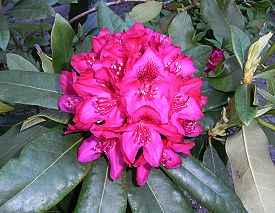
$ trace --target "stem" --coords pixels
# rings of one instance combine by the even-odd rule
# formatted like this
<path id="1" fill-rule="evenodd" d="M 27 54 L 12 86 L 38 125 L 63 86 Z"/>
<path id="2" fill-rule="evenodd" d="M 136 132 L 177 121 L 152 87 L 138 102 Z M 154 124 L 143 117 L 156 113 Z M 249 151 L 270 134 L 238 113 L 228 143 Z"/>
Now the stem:
<path id="1" fill-rule="evenodd" d="M 260 124 L 266 127 L 271 130 L 275 131 L 275 126 L 259 118 L 260 119 L 257 119 Z"/>
<path id="2" fill-rule="evenodd" d="M 70 25 L 71 24 L 77 20 L 85 16 L 98 10 L 98 7 L 93 7 L 95 8 L 92 8 L 74 17 L 70 20 L 69 21 Z M 118 1 L 109 2 L 105 4 L 108 6 L 108 7 L 124 3 L 131 2 L 147 2 L 147 0 L 116 0 Z M 174 1 L 175 0 L 170 0 L 163 2 L 163 5 L 166 5 Z M 187 8 L 186 9 L 187 11 Z"/>

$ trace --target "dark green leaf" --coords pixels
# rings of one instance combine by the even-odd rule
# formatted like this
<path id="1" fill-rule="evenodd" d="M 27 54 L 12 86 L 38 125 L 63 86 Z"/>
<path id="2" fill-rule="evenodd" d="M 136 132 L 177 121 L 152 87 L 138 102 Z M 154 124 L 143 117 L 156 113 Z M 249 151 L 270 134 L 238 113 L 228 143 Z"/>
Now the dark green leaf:
<path id="1" fill-rule="evenodd" d="M 90 164 L 85 164 L 77 162 L 76 159 L 77 149 L 83 139 L 78 134 L 63 136 L 63 127 L 56 127 L 34 140 L 22 150 L 21 154 L 19 159 L 10 161 L 0 170 L 0 187 L 1 191 L 0 206 L 0 212 L 39 212 L 44 211 L 50 208 L 60 201 L 64 197 L 83 179 L 90 169 Z"/>
<path id="2" fill-rule="evenodd" d="M 179 46 L 184 50 L 189 48 L 193 46 L 192 43 L 192 38 L 194 34 L 194 29 L 191 18 L 188 14 L 187 12 L 183 12 L 174 17 L 168 29 L 168 33 L 171 38 L 172 38 L 173 42 L 174 45 Z"/>
<path id="3" fill-rule="evenodd" d="M 197 122 L 202 126 L 202 127 L 204 131 L 207 131 L 212 129 L 220 118 L 221 116 L 221 110 L 216 110 L 218 111 L 209 111 L 204 113 L 204 117 Z"/>
<path id="4" fill-rule="evenodd" d="M 230 40 L 230 25 L 234 25 L 241 29 L 243 29 L 245 22 L 245 20 L 237 5 L 233 1 L 217 0 L 201 0 L 201 4 L 200 5 L 202 14 L 207 23 L 215 33 L 223 38 L 228 41 Z"/>
<path id="5" fill-rule="evenodd" d="M 97 14 L 98 27 L 101 29 L 104 28 L 108 28 L 111 33 L 115 32 L 120 32 L 129 28 L 127 26 L 125 23 L 121 18 L 121 17 L 116 14 L 107 6 L 105 2 L 101 1 L 99 5 L 98 11 Z"/>
<path id="6" fill-rule="evenodd" d="M 220 74 L 214 77 L 209 77 L 209 81 L 210 85 L 214 87 L 214 88 L 223 92 L 230 92 L 235 91 L 240 84 L 241 80 L 243 76 L 243 72 L 240 67 L 238 62 L 235 56 L 231 56 L 233 57 L 227 58 L 224 62 L 224 67 L 223 71 L 219 73 Z"/>
<path id="7" fill-rule="evenodd" d="M 212 212 L 218 213 L 231 212 L 246 212 L 240 200 L 234 192 L 223 180 L 219 178 L 212 172 L 208 169 L 200 162 L 192 157 L 183 158 L 183 162 L 179 169 L 172 169 L 170 170 L 164 169 L 165 173 L 176 183 L 190 194 L 197 201 L 202 205 Z"/>
<path id="8" fill-rule="evenodd" d="M 191 149 L 191 153 L 193 157 L 199 158 L 206 143 L 207 139 L 207 138 L 206 134 L 203 134 L 199 136 L 194 138 L 190 139 L 191 142 L 195 142 L 195 147 Z"/>
<path id="9" fill-rule="evenodd" d="M 92 36 L 89 35 L 85 37 L 83 41 L 82 41 L 78 44 L 76 45 L 76 49 L 75 53 L 79 54 L 85 52 L 90 52 L 92 49 Z"/>
<path id="10" fill-rule="evenodd" d="M 226 168 L 224 164 L 220 158 L 217 152 L 214 147 L 210 144 L 209 145 L 204 154 L 203 159 L 203 163 L 213 172 L 219 177 L 223 179 L 224 181 L 228 183 L 229 179 L 229 176 Z"/>
<path id="11" fill-rule="evenodd" d="M 196 75 L 200 77 L 206 78 L 207 76 L 204 71 L 207 63 L 212 52 L 212 48 L 210 46 L 204 45 L 198 45 L 198 46 L 191 48 L 184 52 L 187 56 L 191 56 L 193 59 L 196 69 Z"/>
<path id="12" fill-rule="evenodd" d="M 268 139 L 268 142 L 274 146 L 275 146 L 275 131 L 273 131 L 270 129 L 263 126 L 261 126 L 261 127 Z"/>
<path id="13" fill-rule="evenodd" d="M 48 128 L 43 125 L 38 125 L 34 127 L 28 129 L 24 131 L 20 132 L 21 127 L 21 123 L 20 123 L 16 125 L 15 125 L 8 130 L 5 134 L 1 135 L 0 140 L 0 148 L 1 146 L 0 153 L 0 168 L 9 160 L 12 158 L 18 157 L 21 150 L 25 145 L 32 141 L 32 140 L 48 130 Z"/>
<path id="14" fill-rule="evenodd" d="M 235 96 L 235 108 L 238 115 L 240 119 L 245 125 L 249 125 L 250 122 L 255 118 L 258 108 L 257 106 L 253 106 L 254 95 L 253 88 L 256 85 L 253 85 L 241 84 L 236 91 Z"/>
<path id="15" fill-rule="evenodd" d="M 162 171 L 158 169 L 155 169 L 151 171 L 149 178 L 147 182 L 144 186 L 140 187 L 134 185 L 131 174 L 128 178 L 128 183 L 129 187 L 128 194 L 128 200 L 131 208 L 134 213 L 139 212 L 144 212 L 157 213 L 161 212 L 163 213 L 178 212 L 182 212 L 186 213 L 189 212 L 193 212 L 192 206 L 190 205 L 190 201 L 184 196 L 182 195 L 180 191 L 174 183 L 165 176 Z"/>
<path id="16" fill-rule="evenodd" d="M 50 30 L 51 30 L 52 26 L 48 23 L 44 22 L 18 22 L 14 23 L 10 23 L 9 27 L 18 33 L 24 38 L 25 38 L 30 35 L 37 32 L 46 32 Z"/>
<path id="17" fill-rule="evenodd" d="M 275 43 L 272 43 L 271 47 L 269 48 L 263 60 L 264 61 L 268 59 L 273 53 L 275 49 Z"/>
<path id="18" fill-rule="evenodd" d="M 31 71 L 35 71 L 39 72 L 39 71 L 32 63 L 28 61 L 24 58 L 19 55 L 10 53 L 9 53 L 6 55 L 7 59 L 7 65 L 9 69 L 10 70 L 14 70 Z"/>
<path id="19" fill-rule="evenodd" d="M 18 19 L 43 19 L 54 15 L 55 13 L 52 7 L 46 1 L 24 0 L 20 0 L 8 11 L 8 15 L 11 16 L 12 16 Z"/>
<path id="20" fill-rule="evenodd" d="M 226 104 L 227 103 L 228 95 L 228 94 L 214 89 L 211 87 L 207 85 L 204 85 L 201 90 L 202 90 L 202 95 L 207 97 L 207 105 L 203 106 L 203 110 L 204 112 L 215 108 L 220 107 Z"/>
<path id="21" fill-rule="evenodd" d="M 23 123 L 21 127 L 20 131 L 23 131 L 31 127 L 46 121 L 44 118 L 38 117 L 29 117 L 31 118 L 27 118 Z"/>
<path id="22" fill-rule="evenodd" d="M 0 71 L 0 100 L 12 103 L 17 103 L 42 106 L 49 108 L 53 108 L 57 109 L 57 102 L 59 98 L 62 94 L 59 87 L 59 75 L 39 72 L 32 72 L 24 71 L 26 72 L 18 71 Z"/>
<path id="23" fill-rule="evenodd" d="M 6 48 L 9 42 L 10 36 L 10 32 L 7 20 L 6 21 L 6 17 L 1 14 L 1 10 L 0 12 L 0 48 L 3 48 L 1 49 L 6 50 Z"/>
<path id="24" fill-rule="evenodd" d="M 251 43 L 249 37 L 241 30 L 237 27 L 236 26 L 232 26 L 231 29 L 231 38 L 234 54 L 236 57 L 240 65 L 241 69 L 243 69 L 243 66 L 245 62 L 247 55 L 247 51 Z"/>
<path id="25" fill-rule="evenodd" d="M 149 2 L 142 3 L 135 6 L 129 14 L 135 21 L 143 23 L 147 22 L 158 16 L 161 11 L 162 5 L 162 3 L 157 1 L 147 1 Z"/>
<path id="26" fill-rule="evenodd" d="M 68 124 L 68 123 L 71 118 L 71 114 L 63 112 L 59 110 L 53 109 L 46 109 L 44 110 L 38 114 L 33 117 L 41 117 L 49 119 L 58 123 L 64 124 Z"/>
<path id="27" fill-rule="evenodd" d="M 51 35 L 51 43 L 52 51 L 53 65 L 54 71 L 55 73 L 59 73 L 64 69 L 70 70 L 70 64 L 71 58 L 73 54 L 72 42 L 74 37 L 74 32 L 72 28 L 68 22 L 63 17 L 58 14 L 56 14 L 54 23 Z"/>
<path id="28" fill-rule="evenodd" d="M 162 19 L 161 17 L 156 27 L 156 30 L 161 33 L 165 34 L 167 31 L 169 26 L 176 15 L 177 14 L 173 13 L 167 16 L 163 16 Z"/>
<path id="29" fill-rule="evenodd" d="M 122 177 L 115 181 L 110 180 L 109 173 L 109 167 L 103 157 L 102 157 L 96 161 L 93 168 L 88 175 L 84 181 L 79 197 L 75 211 L 76 212 L 83 213 L 87 212 L 88 213 L 100 212 L 105 213 L 116 212 L 114 213 L 124 212 L 126 211 L 127 201 L 127 177 L 125 172 Z"/>

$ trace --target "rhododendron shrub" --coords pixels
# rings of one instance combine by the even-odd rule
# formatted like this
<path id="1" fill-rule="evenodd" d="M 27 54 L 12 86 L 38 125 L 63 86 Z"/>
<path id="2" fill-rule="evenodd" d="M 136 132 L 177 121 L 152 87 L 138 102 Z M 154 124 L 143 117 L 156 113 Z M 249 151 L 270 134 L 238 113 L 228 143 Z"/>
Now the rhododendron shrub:
<path id="1" fill-rule="evenodd" d="M 214 47 L 212 47 L 212 52 L 209 59 L 209 62 L 206 64 L 207 68 L 205 71 L 208 75 L 209 73 L 210 72 L 214 72 L 219 63 L 223 62 L 225 58 L 223 53 L 222 50 L 220 50 Z"/>
<path id="2" fill-rule="evenodd" d="M 126 165 L 137 168 L 137 182 L 140 186 L 145 184 L 152 167 L 158 167 L 162 165 L 169 169 L 178 168 L 182 161 L 178 154 L 190 155 L 190 150 L 195 144 L 191 142 L 185 142 L 184 137 L 195 137 L 202 133 L 202 127 L 195 122 L 203 117 L 202 105 L 206 103 L 206 98 L 202 96 L 200 88 L 203 84 L 202 79 L 191 77 L 195 70 L 193 59 L 181 53 L 181 48 L 173 45 L 171 38 L 147 28 L 138 23 L 125 32 L 111 34 L 107 29 L 103 29 L 93 38 L 92 43 L 93 48 L 91 52 L 73 56 L 72 60 L 73 72 L 64 71 L 61 76 L 60 86 L 65 94 L 59 100 L 59 108 L 65 112 L 74 114 L 73 124 L 68 126 L 66 133 L 81 131 L 89 131 L 93 134 L 84 141 L 78 150 L 78 162 L 90 162 L 105 154 L 110 161 L 110 176 L 114 180 L 121 176 Z"/>

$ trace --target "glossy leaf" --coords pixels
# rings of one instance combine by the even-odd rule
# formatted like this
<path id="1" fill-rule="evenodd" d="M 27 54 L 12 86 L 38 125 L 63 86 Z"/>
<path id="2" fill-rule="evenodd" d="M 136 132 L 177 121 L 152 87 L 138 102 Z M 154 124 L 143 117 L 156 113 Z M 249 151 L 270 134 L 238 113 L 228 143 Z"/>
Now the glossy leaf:
<path id="1" fill-rule="evenodd" d="M 220 158 L 215 148 L 210 144 L 209 145 L 204 154 L 203 159 L 203 163 L 213 172 L 219 177 L 223 179 L 224 181 L 228 183 L 229 179 L 229 176 L 226 168 L 224 164 Z"/>
<path id="2" fill-rule="evenodd" d="M 2 14 L 0 10 L 0 48 L 3 48 L 1 49 L 6 50 L 6 48 L 9 42 L 10 38 L 10 32 L 7 20 L 5 16 L 3 15 Z"/>
<path id="3" fill-rule="evenodd" d="M 18 19 L 43 19 L 54 15 L 55 13 L 52 7 L 47 2 L 47 1 L 24 0 L 20 0 L 8 11 L 8 15 L 11 16 L 12 16 Z"/>
<path id="4" fill-rule="evenodd" d="M 90 169 L 90 165 L 77 162 L 76 157 L 77 149 L 83 139 L 78 134 L 63 136 L 63 128 L 58 127 L 51 130 L 34 140 L 22 150 L 19 160 L 13 160 L 7 163 L 0 171 L 0 187 L 1 191 L 0 206 L 0 212 L 37 212 L 44 211 L 53 206 L 69 193 L 85 176 Z"/>
<path id="5" fill-rule="evenodd" d="M 236 26 L 232 26 L 231 29 L 231 38 L 234 54 L 236 57 L 240 65 L 241 69 L 243 69 L 243 66 L 246 60 L 247 55 L 247 51 L 251 43 L 249 37 L 241 30 L 237 27 Z"/>
<path id="6" fill-rule="evenodd" d="M 274 146 L 275 146 L 275 131 L 272 130 L 264 126 L 261 126 L 261 127 L 265 134 L 268 139 L 268 142 Z"/>
<path id="7" fill-rule="evenodd" d="M 59 75 L 52 74 L 39 72 L 6 71 L 2 71 L 0 74 L 0 100 L 12 103 L 17 103 L 42 106 L 49 108 L 53 108 L 57 109 L 57 102 L 59 98 L 62 94 L 59 87 Z"/>
<path id="8" fill-rule="evenodd" d="M 193 156 L 197 158 L 199 158 L 201 155 L 203 151 L 203 147 L 204 148 L 207 141 L 207 137 L 206 134 L 201 134 L 201 135 L 194 138 L 190 139 L 190 142 L 195 142 L 195 148 L 194 146 L 191 150 L 192 157 Z"/>
<path id="9" fill-rule="evenodd" d="M 245 22 L 245 20 L 241 12 L 238 7 L 234 2 L 235 1 L 226 2 L 228 1 L 210 0 L 201 0 L 201 4 L 200 5 L 202 14 L 204 18 L 204 19 L 211 28 L 217 35 L 222 37 L 223 38 L 228 41 L 230 40 L 230 25 L 234 25 L 241 29 L 243 29 Z"/>
<path id="10" fill-rule="evenodd" d="M 177 14 L 174 13 L 170 14 L 171 15 L 161 17 L 156 27 L 156 30 L 161 33 L 165 34 L 167 32 L 168 28 L 170 25 L 172 21 Z"/>
<path id="11" fill-rule="evenodd" d="M 108 28 L 111 33 L 115 32 L 121 32 L 124 30 L 128 29 L 127 25 L 125 23 L 121 18 L 121 17 L 116 14 L 107 6 L 105 2 L 101 1 L 99 4 L 99 6 L 97 14 L 97 18 L 98 26 L 100 29 L 104 28 Z"/>
<path id="12" fill-rule="evenodd" d="M 54 73 L 53 65 L 51 60 L 46 54 L 42 52 L 40 54 L 38 51 L 38 54 L 41 60 L 42 64 L 42 68 L 44 72 L 49 73 Z"/>
<path id="13" fill-rule="evenodd" d="M 274 212 L 275 183 L 275 168 L 269 154 L 267 138 L 255 120 L 248 126 L 243 126 L 242 130 L 227 140 L 226 145 L 226 150 L 230 160 L 232 168 L 233 178 L 235 190 L 242 201 L 248 212 Z"/>
<path id="14" fill-rule="evenodd" d="M 237 114 L 242 122 L 246 125 L 247 125 L 255 118 L 258 108 L 257 106 L 253 106 L 254 94 L 253 89 L 254 85 L 250 85 L 244 84 L 242 85 L 240 85 L 236 91 L 235 96 L 235 107 Z"/>
<path id="15" fill-rule="evenodd" d="M 7 61 L 7 65 L 10 71 L 11 70 L 15 70 L 30 71 L 34 71 L 39 72 L 39 71 L 32 63 L 28 61 L 24 58 L 22 56 L 15 54 L 9 53 L 6 55 Z"/>
<path id="16" fill-rule="evenodd" d="M 143 23 L 147 22 L 151 20 L 157 16 L 160 12 L 162 8 L 162 3 L 157 1 L 147 1 L 149 2 L 142 3 L 135 6 L 129 14 L 135 21 Z"/>
<path id="17" fill-rule="evenodd" d="M 263 99 L 265 99 L 270 103 L 275 105 L 275 95 L 272 95 L 264 90 L 259 88 L 257 88 L 257 92 L 263 97 L 265 98 Z"/>
<path id="18" fill-rule="evenodd" d="M 80 42 L 80 43 L 76 45 L 75 49 L 76 49 L 75 53 L 80 54 L 84 52 L 90 52 L 92 49 L 92 36 L 89 35 L 85 37 L 83 41 Z"/>
<path id="19" fill-rule="evenodd" d="M 178 185 L 188 192 L 197 202 L 207 208 L 209 211 L 217 213 L 232 212 L 246 212 L 240 200 L 234 192 L 223 180 L 219 178 L 199 161 L 192 157 L 183 158 L 183 162 L 179 169 L 172 169 L 170 170 L 164 169 L 165 173 Z"/>
<path id="20" fill-rule="evenodd" d="M 184 50 L 189 48 L 193 46 L 192 43 L 192 38 L 194 33 L 194 29 L 191 18 L 187 12 L 183 12 L 174 17 L 168 29 L 168 33 L 171 38 L 172 38 L 173 42 L 174 45 L 179 46 Z"/>
<path id="21" fill-rule="evenodd" d="M 84 181 L 82 187 L 77 204 L 76 208 L 74 212 L 78 213 L 92 213 L 96 212 L 96 213 L 100 212 L 104 213 L 115 212 L 117 213 L 126 211 L 127 201 L 127 178 L 126 173 L 121 177 L 115 181 L 110 180 L 109 173 L 109 167 L 103 157 L 102 157 L 96 161 L 92 169 Z"/>
<path id="22" fill-rule="evenodd" d="M 10 111 L 14 110 L 14 108 L 4 103 L 0 102 L 0 113 L 10 112 Z"/>
<path id="23" fill-rule="evenodd" d="M 133 212 L 145 212 L 156 213 L 163 212 L 161 213 L 180 212 L 185 212 L 183 213 L 193 212 L 192 205 L 191 207 L 190 202 L 170 179 L 166 177 L 160 169 L 155 169 L 151 171 L 149 178 L 147 182 L 144 186 L 140 187 L 133 184 L 133 178 L 130 174 L 128 177 L 128 183 L 129 187 L 128 192 L 128 201 Z M 128 172 L 131 173 L 132 171 Z"/>
<path id="24" fill-rule="evenodd" d="M 42 125 L 38 125 L 34 127 L 28 129 L 24 131 L 20 132 L 22 122 L 13 126 L 5 133 L 0 137 L 0 148 L 1 146 L 0 153 L 0 168 L 9 160 L 12 158 L 18 157 L 21 150 L 25 145 L 29 143 L 36 137 L 47 131 L 48 129 L 46 126 Z"/>
<path id="25" fill-rule="evenodd" d="M 233 56 L 226 59 L 223 64 L 224 68 L 222 72 L 220 72 L 217 76 L 213 77 L 209 77 L 209 79 L 208 80 L 210 85 L 216 89 L 221 91 L 224 92 L 232 92 L 236 90 L 240 84 L 241 80 L 243 76 L 243 71 L 242 71 L 236 58 L 236 57 Z"/>
<path id="26" fill-rule="evenodd" d="M 57 14 L 56 14 L 54 23 L 51 35 L 51 43 L 53 63 L 54 72 L 56 73 L 60 73 L 63 69 L 70 70 L 70 63 L 73 52 L 72 42 L 74 37 L 74 32 L 72 28 L 68 22 L 61 15 Z"/>

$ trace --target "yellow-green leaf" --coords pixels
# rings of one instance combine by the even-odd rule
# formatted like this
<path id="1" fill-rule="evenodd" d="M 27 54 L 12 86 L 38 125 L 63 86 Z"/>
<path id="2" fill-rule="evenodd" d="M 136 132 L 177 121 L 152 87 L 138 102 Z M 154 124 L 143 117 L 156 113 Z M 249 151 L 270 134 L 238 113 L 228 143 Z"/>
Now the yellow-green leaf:
<path id="1" fill-rule="evenodd" d="M 227 140 L 226 145 L 226 150 L 232 167 L 235 190 L 242 201 L 248 212 L 253 212 L 257 213 L 262 212 L 274 212 L 275 184 L 275 168 L 273 162 L 271 161 L 268 149 L 268 140 L 264 133 L 255 120 L 248 126 L 243 126 L 241 131 Z"/>
<path id="2" fill-rule="evenodd" d="M 133 18 L 138 22 L 144 23 L 149 21 L 156 17 L 160 12 L 162 7 L 162 3 L 161 2 L 153 1 L 149 1 L 144 3 L 136 5 L 129 14 L 132 18 Z"/>

